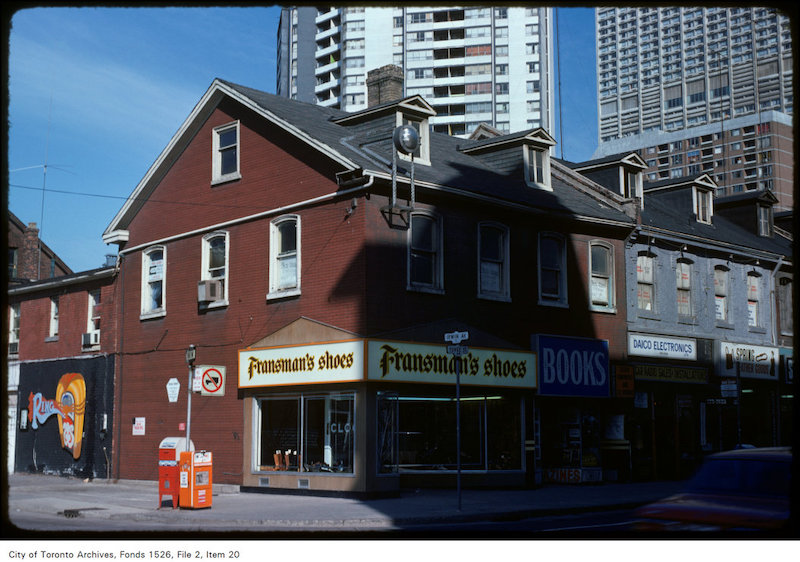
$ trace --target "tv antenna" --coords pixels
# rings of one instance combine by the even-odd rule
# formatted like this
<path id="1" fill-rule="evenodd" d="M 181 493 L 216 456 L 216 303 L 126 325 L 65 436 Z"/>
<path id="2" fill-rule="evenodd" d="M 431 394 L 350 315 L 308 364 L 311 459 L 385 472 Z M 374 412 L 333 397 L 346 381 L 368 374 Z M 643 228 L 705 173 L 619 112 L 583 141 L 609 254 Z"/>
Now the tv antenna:
<path id="1" fill-rule="evenodd" d="M 40 221 L 38 225 L 39 231 L 37 238 L 37 267 L 36 280 L 41 280 L 41 267 L 42 239 L 44 216 L 47 169 L 50 167 L 69 173 L 73 173 L 56 165 L 48 165 L 49 142 L 52 112 L 52 96 L 51 94 L 48 116 L 48 123 L 46 139 L 44 163 L 42 164 L 24 167 L 11 170 L 8 172 L 15 172 L 28 170 L 42 168 L 43 172 L 42 185 L 42 192 L 40 208 Z"/>

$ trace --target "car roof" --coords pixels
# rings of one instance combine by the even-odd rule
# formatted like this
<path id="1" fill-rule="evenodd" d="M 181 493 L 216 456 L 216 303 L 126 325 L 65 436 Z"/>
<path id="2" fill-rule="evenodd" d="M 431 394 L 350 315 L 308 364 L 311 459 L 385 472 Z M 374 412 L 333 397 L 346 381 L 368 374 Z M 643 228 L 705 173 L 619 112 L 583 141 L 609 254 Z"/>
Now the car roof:
<path id="1" fill-rule="evenodd" d="M 745 448 L 722 452 L 711 455 L 708 459 L 767 460 L 772 460 L 791 461 L 792 457 L 792 451 L 791 447 L 765 447 L 763 448 Z"/>

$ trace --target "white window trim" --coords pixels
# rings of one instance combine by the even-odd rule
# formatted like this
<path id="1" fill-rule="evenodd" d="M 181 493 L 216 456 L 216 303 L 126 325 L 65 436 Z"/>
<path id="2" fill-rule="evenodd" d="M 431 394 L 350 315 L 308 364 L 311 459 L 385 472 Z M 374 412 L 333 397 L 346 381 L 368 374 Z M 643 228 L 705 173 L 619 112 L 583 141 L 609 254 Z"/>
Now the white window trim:
<path id="1" fill-rule="evenodd" d="M 717 264 L 712 267 L 713 280 L 714 316 L 716 326 L 732 326 L 731 313 L 731 285 L 732 277 L 730 268 L 722 264 Z M 717 271 L 723 272 L 725 277 L 725 286 L 723 295 L 717 295 L 717 285 L 716 281 Z M 717 317 L 717 297 L 723 297 L 725 307 L 724 314 L 724 318 L 721 319 Z"/>
<path id="2" fill-rule="evenodd" d="M 240 127 L 239 120 L 222 126 L 214 127 L 212 137 L 212 179 L 211 184 L 214 185 L 231 181 L 236 180 L 241 178 L 240 167 L 241 144 Z M 231 173 L 225 174 L 221 174 L 221 160 L 219 142 L 221 134 L 233 128 L 236 130 L 236 171 Z"/>
<path id="3" fill-rule="evenodd" d="M 166 315 L 166 298 L 167 250 L 166 246 L 154 246 L 146 249 L 142 252 L 141 283 L 140 291 L 141 297 L 140 320 L 162 317 Z M 148 307 L 149 299 L 149 286 L 148 272 L 151 252 L 162 250 L 163 264 L 161 279 L 162 300 L 160 308 L 150 310 Z"/>
<path id="4" fill-rule="evenodd" d="M 266 298 L 270 300 L 278 299 L 296 296 L 301 294 L 301 274 L 302 270 L 301 259 L 301 221 L 299 215 L 285 215 L 275 219 L 270 222 L 270 237 L 269 276 L 269 291 Z M 287 221 L 295 222 L 296 232 L 296 274 L 297 282 L 296 286 L 286 289 L 278 289 L 278 240 L 277 231 L 280 224 Z"/>
<path id="5" fill-rule="evenodd" d="M 414 158 L 414 163 L 429 166 L 431 165 L 430 154 L 430 127 L 428 118 L 421 118 L 398 111 L 396 114 L 396 127 L 402 126 L 405 121 L 412 121 L 418 124 L 420 148 L 420 152 L 419 156 Z M 411 162 L 411 156 L 398 151 L 399 159 Z"/>
<path id="6" fill-rule="evenodd" d="M 642 252 L 641 250 L 637 255 L 636 273 L 637 299 L 636 305 L 637 315 L 641 317 L 657 317 L 658 310 L 657 301 L 657 279 L 656 270 L 658 262 L 658 256 L 650 251 Z M 640 283 L 651 287 L 651 309 L 647 310 L 639 307 L 638 298 L 638 287 Z M 640 281 L 638 270 L 638 257 L 645 257 L 650 259 L 652 269 L 650 282 L 644 281 Z"/>
<path id="7" fill-rule="evenodd" d="M 48 327 L 48 340 L 57 340 L 59 335 L 59 297 L 50 297 L 49 329 Z"/>
<path id="8" fill-rule="evenodd" d="M 688 289 L 683 289 L 678 286 L 676 277 L 675 303 L 677 316 L 679 320 L 685 322 L 689 319 L 694 319 L 695 315 L 695 310 L 694 306 L 695 302 L 695 273 L 693 269 L 694 264 L 691 260 L 684 258 L 678 258 L 675 262 L 675 271 L 677 272 L 681 264 L 688 266 L 689 274 L 689 285 Z M 689 303 L 689 313 L 688 315 L 680 313 L 677 297 L 678 295 L 678 290 L 684 290 L 688 291 Z"/>
<path id="9" fill-rule="evenodd" d="M 478 225 L 477 268 L 478 272 L 478 298 L 507 302 L 511 302 L 510 293 L 510 229 L 506 226 L 500 223 L 494 222 L 480 222 Z M 502 253 L 501 272 L 502 278 L 500 292 L 491 292 L 483 290 L 482 276 L 482 264 L 483 258 L 481 254 L 481 235 L 483 227 L 496 229 L 502 231 Z"/>
<path id="10" fill-rule="evenodd" d="M 695 185 L 693 189 L 694 213 L 698 222 L 711 225 L 714 211 L 713 204 L 713 194 L 710 190 L 702 189 L 698 189 Z M 708 197 L 708 216 L 707 221 L 700 217 L 700 203 L 701 197 Z"/>
<path id="11" fill-rule="evenodd" d="M 762 275 L 756 271 L 748 271 L 746 274 L 746 294 L 745 292 L 748 315 L 748 329 L 753 330 L 758 330 L 762 328 L 763 320 L 765 315 L 763 308 L 763 300 L 762 296 L 763 292 L 762 281 Z M 750 298 L 750 288 L 751 278 L 756 279 L 756 297 L 754 300 Z M 755 303 L 756 307 L 756 311 L 755 324 L 750 324 L 750 303 Z"/>
<path id="12" fill-rule="evenodd" d="M 433 212 L 422 210 L 411 212 L 409 219 L 409 227 L 407 230 L 407 242 L 406 246 L 407 264 L 407 290 L 412 291 L 425 292 L 437 294 L 444 294 L 444 272 L 443 263 L 444 259 L 443 230 L 443 222 L 441 217 L 437 214 Z M 412 242 L 412 228 L 414 216 L 426 216 L 432 219 L 434 223 L 434 230 L 436 238 L 436 257 L 434 265 L 434 281 L 433 285 L 412 282 L 411 272 Z"/>
<path id="13" fill-rule="evenodd" d="M 615 263 L 615 254 L 613 245 L 601 240 L 593 240 L 588 243 L 589 248 L 588 257 L 589 291 L 589 303 L 591 311 L 609 313 L 617 313 L 616 304 Z M 608 277 L 608 305 L 594 304 L 591 294 L 593 277 L 592 248 L 595 246 L 601 247 L 608 250 L 609 267 L 610 269 Z"/>
<path id="14" fill-rule="evenodd" d="M 19 333 L 19 328 L 21 317 L 21 308 L 20 303 L 14 303 L 9 306 L 9 323 L 8 344 L 17 343 L 17 351 L 13 353 L 9 352 L 10 355 L 18 355 Z M 14 327 L 16 322 L 16 328 Z"/>
<path id="15" fill-rule="evenodd" d="M 225 245 L 225 267 L 224 284 L 224 289 L 222 298 L 218 300 L 209 302 L 205 305 L 208 308 L 226 307 L 229 303 L 229 286 L 230 282 L 229 277 L 230 270 L 229 259 L 229 233 L 226 231 L 215 231 L 204 236 L 202 240 L 201 280 L 213 280 L 221 278 L 211 276 L 209 270 L 209 259 L 210 241 L 215 238 L 220 237 L 224 237 Z"/>
<path id="16" fill-rule="evenodd" d="M 553 232 L 540 232 L 538 236 L 537 247 L 537 272 L 538 294 L 538 304 L 542 306 L 548 306 L 564 308 L 569 308 L 567 290 L 568 285 L 567 274 L 567 253 L 568 249 L 566 239 L 563 235 Z M 560 270 L 559 296 L 558 299 L 544 298 L 542 292 L 542 274 L 541 245 L 543 236 L 552 237 L 560 240 L 563 249 L 561 257 Z"/>
<path id="17" fill-rule="evenodd" d="M 525 180 L 526 184 L 530 187 L 552 191 L 550 164 L 550 149 L 537 147 L 530 144 L 523 144 L 523 156 Z M 543 182 L 539 182 L 535 181 L 535 177 L 531 177 L 530 170 L 530 160 L 532 151 L 543 153 L 543 167 L 542 172 Z"/>
<path id="18" fill-rule="evenodd" d="M 96 330 L 94 324 L 94 320 L 100 317 L 99 315 L 95 316 L 93 313 L 95 309 L 95 302 L 93 295 L 97 294 L 97 304 L 100 304 L 101 292 L 98 288 L 97 290 L 87 291 L 87 321 L 86 332 L 89 333 L 100 332 L 100 329 Z M 99 343 L 86 346 L 84 347 L 99 348 Z"/>

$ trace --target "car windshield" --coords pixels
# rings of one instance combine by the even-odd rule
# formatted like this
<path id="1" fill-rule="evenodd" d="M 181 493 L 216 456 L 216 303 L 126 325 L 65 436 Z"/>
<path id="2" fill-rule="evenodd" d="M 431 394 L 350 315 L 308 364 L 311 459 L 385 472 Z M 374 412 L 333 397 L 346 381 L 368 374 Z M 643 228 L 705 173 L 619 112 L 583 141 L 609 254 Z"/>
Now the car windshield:
<path id="1" fill-rule="evenodd" d="M 745 494 L 750 495 L 788 496 L 790 483 L 790 463 L 777 461 L 753 460 L 710 459 L 702 465 L 699 471 L 689 483 L 688 491 L 695 492 Z"/>

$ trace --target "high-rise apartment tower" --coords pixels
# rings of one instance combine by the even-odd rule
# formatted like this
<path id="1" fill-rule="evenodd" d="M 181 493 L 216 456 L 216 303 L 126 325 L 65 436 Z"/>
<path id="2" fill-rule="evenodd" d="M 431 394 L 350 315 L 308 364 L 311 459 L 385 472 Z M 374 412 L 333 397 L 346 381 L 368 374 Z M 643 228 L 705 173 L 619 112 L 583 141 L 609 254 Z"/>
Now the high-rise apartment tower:
<path id="1" fill-rule="evenodd" d="M 773 9 L 757 7 L 677 7 L 625 8 L 603 7 L 596 9 L 598 123 L 599 146 L 595 158 L 637 149 L 648 164 L 647 179 L 653 181 L 708 172 L 719 186 L 719 195 L 730 195 L 741 191 L 769 189 L 779 198 L 778 208 L 792 208 L 793 114 L 793 69 L 790 19 Z"/>
<path id="2" fill-rule="evenodd" d="M 369 71 L 391 65 L 401 67 L 404 76 L 403 95 L 422 95 L 438 113 L 431 121 L 435 131 L 461 136 L 470 135 L 480 123 L 485 123 L 505 133 L 539 127 L 552 132 L 554 126 L 553 99 L 552 9 L 528 7 L 449 7 L 364 7 L 330 8 L 298 7 L 282 9 L 278 37 L 277 94 L 291 98 L 352 111 L 363 110 L 368 106 L 366 80 Z"/>

